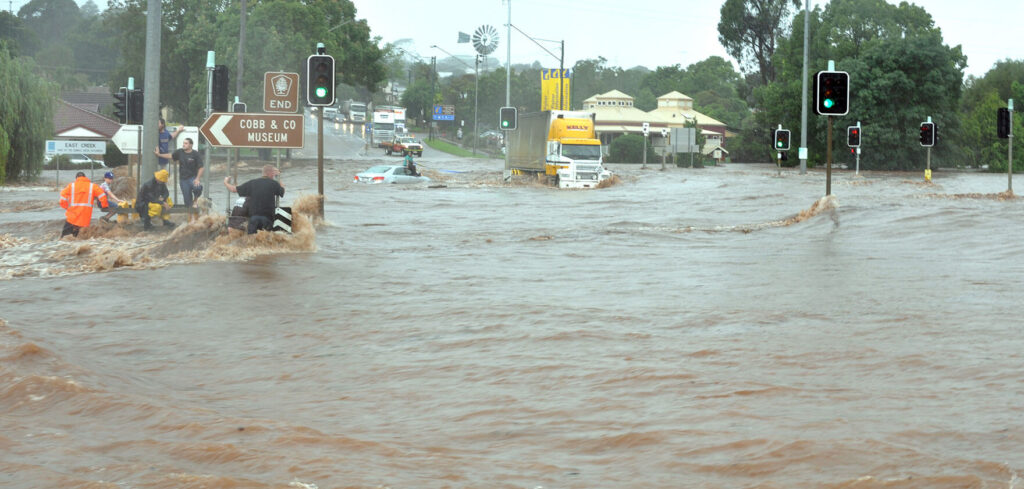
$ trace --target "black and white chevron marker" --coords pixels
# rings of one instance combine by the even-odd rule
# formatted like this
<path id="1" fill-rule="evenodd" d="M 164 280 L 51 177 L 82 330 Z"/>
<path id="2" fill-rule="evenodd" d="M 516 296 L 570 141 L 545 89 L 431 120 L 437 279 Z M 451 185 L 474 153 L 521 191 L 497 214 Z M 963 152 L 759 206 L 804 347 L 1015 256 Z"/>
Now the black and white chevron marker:
<path id="1" fill-rule="evenodd" d="M 292 233 L 292 220 L 291 207 L 277 207 L 275 211 L 275 217 L 273 225 L 273 231 L 281 231 L 289 233 Z"/>

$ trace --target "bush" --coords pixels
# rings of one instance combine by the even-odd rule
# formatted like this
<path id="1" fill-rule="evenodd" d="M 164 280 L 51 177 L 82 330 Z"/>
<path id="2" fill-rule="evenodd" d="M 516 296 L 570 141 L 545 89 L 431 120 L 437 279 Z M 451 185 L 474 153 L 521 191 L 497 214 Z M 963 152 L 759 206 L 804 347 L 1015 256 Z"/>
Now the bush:
<path id="1" fill-rule="evenodd" d="M 644 137 L 639 135 L 630 134 L 619 137 L 613 140 L 609 149 L 609 154 L 605 161 L 611 163 L 643 163 L 643 157 Z M 652 145 L 647 144 L 647 163 L 661 162 L 660 157 L 654 151 Z"/>

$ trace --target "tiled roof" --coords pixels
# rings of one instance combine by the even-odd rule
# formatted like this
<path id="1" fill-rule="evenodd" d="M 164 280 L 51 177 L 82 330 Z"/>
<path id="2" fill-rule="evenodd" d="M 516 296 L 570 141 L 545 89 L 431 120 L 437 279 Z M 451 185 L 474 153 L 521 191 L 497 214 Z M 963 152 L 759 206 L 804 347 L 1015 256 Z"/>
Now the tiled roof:
<path id="1" fill-rule="evenodd" d="M 113 103 L 114 100 L 108 87 L 100 86 L 87 88 L 85 91 L 67 92 L 61 93 L 61 99 L 76 105 L 94 105 L 98 107 L 104 107 Z"/>
<path id="2" fill-rule="evenodd" d="M 75 127 L 83 127 L 92 131 L 109 139 L 120 129 L 120 124 L 116 121 L 95 112 L 83 109 L 64 100 L 60 100 L 53 120 L 55 133 L 59 134 Z"/>

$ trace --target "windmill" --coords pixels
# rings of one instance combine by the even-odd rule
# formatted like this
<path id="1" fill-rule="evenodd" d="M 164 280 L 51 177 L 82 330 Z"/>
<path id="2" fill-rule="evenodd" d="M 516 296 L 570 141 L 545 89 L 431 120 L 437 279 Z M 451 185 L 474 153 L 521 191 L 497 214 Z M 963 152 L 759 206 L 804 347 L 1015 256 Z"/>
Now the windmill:
<path id="1" fill-rule="evenodd" d="M 494 27 L 490 25 L 482 25 L 475 30 L 471 38 L 473 46 L 479 54 L 485 57 L 494 51 L 497 47 L 499 39 L 498 33 Z"/>

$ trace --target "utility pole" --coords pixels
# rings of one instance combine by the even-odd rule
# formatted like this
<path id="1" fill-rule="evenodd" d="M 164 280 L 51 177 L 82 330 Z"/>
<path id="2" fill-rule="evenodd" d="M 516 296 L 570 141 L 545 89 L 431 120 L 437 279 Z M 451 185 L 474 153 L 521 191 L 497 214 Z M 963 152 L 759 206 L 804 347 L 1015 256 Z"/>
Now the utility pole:
<path id="1" fill-rule="evenodd" d="M 801 135 L 800 146 L 798 150 L 798 156 L 800 160 L 800 174 L 806 174 L 807 168 L 807 91 L 808 65 L 808 46 L 809 24 L 809 0 L 805 0 L 803 52 L 803 60 L 801 94 Z"/>
<path id="2" fill-rule="evenodd" d="M 144 93 L 143 116 L 144 120 L 140 122 L 143 130 L 142 145 L 139 149 L 142 175 L 151 175 L 156 171 L 157 163 L 156 156 L 151 149 L 158 147 L 157 122 L 159 118 L 160 94 L 160 63 L 162 11 L 161 2 L 153 1 L 148 3 L 146 19 L 146 32 Z M 140 177 L 139 184 L 143 183 Z M 144 148 L 150 149 L 145 152 Z"/>
<path id="3" fill-rule="evenodd" d="M 506 43 L 507 48 L 506 61 L 506 100 L 505 107 L 511 107 L 510 96 L 510 68 L 511 46 L 511 30 L 512 26 L 511 17 L 511 6 L 512 0 L 507 0 L 508 4 L 507 32 Z M 504 168 L 507 170 L 510 166 L 510 152 L 508 146 L 508 135 L 506 130 L 503 134 L 503 143 L 505 146 L 505 164 Z"/>
<path id="4" fill-rule="evenodd" d="M 236 97 L 241 97 L 243 88 L 243 70 L 244 66 L 243 62 L 245 49 L 246 35 L 247 11 L 247 0 L 240 0 L 240 27 L 239 40 L 238 57 L 236 75 Z"/>

